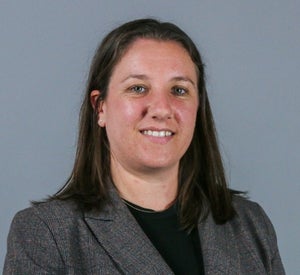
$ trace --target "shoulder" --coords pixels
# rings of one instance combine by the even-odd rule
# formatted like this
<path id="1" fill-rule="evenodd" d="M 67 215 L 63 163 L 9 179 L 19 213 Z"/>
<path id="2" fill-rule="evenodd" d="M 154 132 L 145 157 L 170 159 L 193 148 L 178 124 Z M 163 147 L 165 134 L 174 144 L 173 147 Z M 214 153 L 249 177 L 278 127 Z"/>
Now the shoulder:
<path id="1" fill-rule="evenodd" d="M 76 204 L 70 201 L 66 201 L 52 200 L 54 201 L 44 202 L 25 209 L 18 212 L 13 219 L 11 227 L 13 231 L 23 230 L 33 228 L 36 230 L 39 228 L 44 228 L 48 227 L 48 229 L 55 227 L 60 227 L 73 221 L 79 218 L 83 215 L 79 209 L 77 208 Z"/>
<path id="2" fill-rule="evenodd" d="M 234 209 L 239 218 L 243 218 L 247 219 L 249 218 L 253 218 L 257 217 L 257 214 L 261 214 L 262 211 L 264 214 L 264 211 L 260 205 L 256 202 L 250 200 L 242 196 L 238 195 L 234 195 L 232 200 Z"/>
<path id="3" fill-rule="evenodd" d="M 262 245 L 266 248 L 270 249 L 274 254 L 277 248 L 277 243 L 276 234 L 272 223 L 267 215 L 261 206 L 257 203 L 242 197 L 238 196 L 234 196 L 233 200 L 233 204 L 236 214 L 234 218 L 227 223 L 239 230 L 240 235 L 252 241 L 258 245 Z"/>
<path id="4" fill-rule="evenodd" d="M 257 254 L 264 264 L 265 268 L 271 273 L 281 274 L 285 274 L 278 249 L 276 233 L 272 223 L 262 207 L 257 203 L 235 195 L 233 199 L 233 204 L 236 214 L 232 220 L 228 222 L 228 225 L 234 233 L 234 235 L 239 246 L 246 247 L 249 251 L 253 251 L 253 254 Z"/>
<path id="5" fill-rule="evenodd" d="M 261 206 L 257 203 L 243 197 L 239 196 L 234 196 L 233 199 L 233 206 L 236 213 L 236 215 L 235 219 L 236 219 L 240 222 L 245 223 L 249 225 L 252 224 L 258 226 L 270 226 L 271 222 L 267 215 Z"/>
<path id="6" fill-rule="evenodd" d="M 61 246 L 58 241 L 66 236 L 68 230 L 80 214 L 75 205 L 71 202 L 55 201 L 50 201 L 33 206 L 18 212 L 13 219 L 10 229 L 7 242 L 7 253 L 5 263 L 5 271 L 8 274 L 27 274 L 40 273 L 41 267 L 44 271 L 47 270 L 52 274 L 57 272 L 63 269 L 63 259 Z"/>
<path id="7" fill-rule="evenodd" d="M 36 214 L 45 216 L 45 215 L 52 218 L 60 217 L 64 217 L 65 218 L 80 215 L 80 211 L 77 205 L 74 201 L 70 200 L 50 200 L 52 201 L 43 202 L 36 204 L 31 207 L 27 209 L 23 210 L 24 212 L 29 211 L 31 211 Z"/>

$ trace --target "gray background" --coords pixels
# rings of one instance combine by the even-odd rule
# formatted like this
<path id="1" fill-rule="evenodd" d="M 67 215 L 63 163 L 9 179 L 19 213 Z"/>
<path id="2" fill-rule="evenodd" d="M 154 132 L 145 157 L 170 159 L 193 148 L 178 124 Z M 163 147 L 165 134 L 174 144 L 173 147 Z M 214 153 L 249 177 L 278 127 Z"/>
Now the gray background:
<path id="1" fill-rule="evenodd" d="M 0 231 L 0 264 L 2 269 L 6 247 L 6 239 L 10 223 L 15 212 L 29 205 L 29 200 L 40 199 L 55 192 L 63 183 L 70 173 L 75 149 L 78 113 L 88 69 L 94 50 L 105 33 L 124 21 L 146 16 L 151 16 L 175 22 L 190 34 L 197 44 L 206 61 L 208 87 L 231 187 L 241 190 L 248 190 L 251 198 L 262 205 L 272 220 L 277 232 L 280 251 L 288 274 L 299 274 L 300 243 L 299 238 L 300 227 L 299 182 L 300 152 L 299 147 L 300 135 L 299 118 L 300 96 L 300 2 L 291 0 L 279 1 L 273 0 L 181 1 L 111 1 L 21 1 L 0 1 L 0 185 Z"/>

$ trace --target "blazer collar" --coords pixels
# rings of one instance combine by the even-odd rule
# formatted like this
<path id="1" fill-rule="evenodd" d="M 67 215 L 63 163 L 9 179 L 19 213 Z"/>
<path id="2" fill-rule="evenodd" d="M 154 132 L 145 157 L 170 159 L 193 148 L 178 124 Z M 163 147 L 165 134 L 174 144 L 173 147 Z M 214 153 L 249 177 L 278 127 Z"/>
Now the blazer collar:
<path id="1" fill-rule="evenodd" d="M 129 274 L 174 274 L 143 231 L 120 198 L 116 190 L 113 187 L 110 191 L 110 203 L 106 204 L 100 212 L 96 213 L 85 213 L 84 218 L 96 237 L 100 245 L 110 256 L 122 273 Z M 250 247 L 235 239 L 238 237 L 231 223 L 223 225 L 217 225 L 214 221 L 210 213 L 207 218 L 197 224 L 201 243 L 202 254 L 205 274 L 238 274 L 242 270 L 241 261 L 241 252 L 239 246 L 243 247 L 243 251 L 256 262 L 259 262 Z"/>
<path id="2" fill-rule="evenodd" d="M 122 273 L 129 274 L 174 274 L 171 270 L 145 234 L 120 198 L 115 189 L 110 190 L 110 202 L 103 208 L 101 212 L 95 213 L 85 213 L 85 220 L 95 235 L 99 243 L 115 263 Z"/>

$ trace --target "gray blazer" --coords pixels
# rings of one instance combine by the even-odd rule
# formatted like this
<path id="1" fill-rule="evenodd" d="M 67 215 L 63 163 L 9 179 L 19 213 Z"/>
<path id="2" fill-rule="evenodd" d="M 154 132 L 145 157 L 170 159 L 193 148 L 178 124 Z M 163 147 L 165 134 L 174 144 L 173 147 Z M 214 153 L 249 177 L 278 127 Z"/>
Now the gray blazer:
<path id="1" fill-rule="evenodd" d="M 99 213 L 81 213 L 72 202 L 54 201 L 45 203 L 24 210 L 18 213 L 13 220 L 8 238 L 8 245 L 3 274 L 129 274 L 174 274 L 143 232 L 127 208 L 114 190 L 111 195 L 112 203 L 108 205 Z M 245 199 L 235 198 L 234 203 L 237 213 L 235 218 L 223 225 L 216 225 L 211 216 L 198 225 L 204 262 L 205 274 L 240 274 L 285 274 L 278 251 L 275 233 L 272 224 L 260 206 Z"/>

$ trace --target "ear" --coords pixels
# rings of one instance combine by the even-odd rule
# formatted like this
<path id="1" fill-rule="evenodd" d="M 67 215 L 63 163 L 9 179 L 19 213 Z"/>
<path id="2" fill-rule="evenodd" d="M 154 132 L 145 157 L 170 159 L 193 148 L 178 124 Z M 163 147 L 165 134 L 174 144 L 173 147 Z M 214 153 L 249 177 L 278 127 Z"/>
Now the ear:
<path id="1" fill-rule="evenodd" d="M 91 104 L 94 109 L 96 108 L 96 104 L 98 99 L 100 95 L 101 94 L 99 90 L 93 90 L 90 94 L 90 100 Z"/>
<path id="2" fill-rule="evenodd" d="M 99 104 L 98 101 L 101 94 L 102 93 L 98 90 L 93 90 L 90 94 L 90 101 L 92 106 L 97 113 L 98 117 L 98 125 L 101 127 L 105 127 L 105 116 L 103 108 L 104 102 L 103 100 L 99 102 Z M 97 102 L 98 104 L 98 106 L 97 106 Z M 96 109 L 97 108 L 97 111 Z"/>

